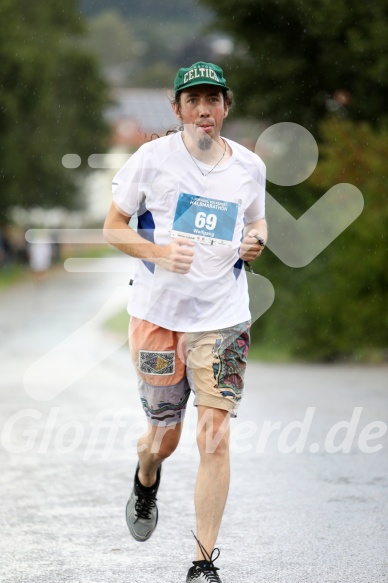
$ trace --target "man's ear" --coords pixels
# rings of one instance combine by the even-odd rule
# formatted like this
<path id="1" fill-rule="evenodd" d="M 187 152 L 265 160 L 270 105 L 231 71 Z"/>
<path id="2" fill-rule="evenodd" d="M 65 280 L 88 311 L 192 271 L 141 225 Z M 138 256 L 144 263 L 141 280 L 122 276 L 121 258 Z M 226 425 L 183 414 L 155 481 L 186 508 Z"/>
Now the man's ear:
<path id="1" fill-rule="evenodd" d="M 175 102 L 173 102 L 172 105 L 173 110 L 177 118 L 181 123 L 182 120 L 179 106 L 180 105 Z"/>
<path id="2" fill-rule="evenodd" d="M 228 116 L 229 110 L 229 106 L 225 104 L 224 109 L 224 113 L 223 117 L 226 118 Z"/>

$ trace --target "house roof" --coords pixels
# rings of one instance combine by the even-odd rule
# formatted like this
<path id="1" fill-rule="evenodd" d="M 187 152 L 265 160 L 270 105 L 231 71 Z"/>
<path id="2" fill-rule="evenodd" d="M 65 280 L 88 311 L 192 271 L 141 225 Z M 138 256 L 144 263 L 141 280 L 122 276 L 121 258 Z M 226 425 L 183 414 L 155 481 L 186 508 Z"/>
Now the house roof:
<path id="1" fill-rule="evenodd" d="M 112 96 L 114 104 L 108 108 L 107 115 L 108 121 L 114 124 L 120 123 L 124 120 L 131 120 L 146 133 L 159 132 L 164 132 L 178 125 L 178 121 L 173 112 L 168 95 L 166 90 L 152 89 L 130 89 L 115 89 Z"/>

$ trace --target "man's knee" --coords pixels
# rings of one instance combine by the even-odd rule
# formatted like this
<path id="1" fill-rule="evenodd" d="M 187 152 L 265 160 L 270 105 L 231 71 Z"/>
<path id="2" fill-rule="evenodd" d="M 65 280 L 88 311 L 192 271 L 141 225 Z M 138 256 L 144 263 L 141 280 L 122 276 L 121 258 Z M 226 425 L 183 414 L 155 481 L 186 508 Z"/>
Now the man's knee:
<path id="1" fill-rule="evenodd" d="M 229 438 L 230 434 L 229 425 L 230 414 L 226 411 L 213 408 L 205 408 L 199 411 L 199 416 L 197 430 L 197 442 L 199 451 L 201 456 L 210 454 L 221 456 L 228 455 L 229 451 Z"/>
<path id="2" fill-rule="evenodd" d="M 177 423 L 173 425 L 165 427 L 160 427 L 152 426 L 147 436 L 146 443 L 140 441 L 138 445 L 143 446 L 143 450 L 147 449 L 149 454 L 153 457 L 155 461 L 159 461 L 161 462 L 170 456 L 178 446 L 182 429 L 182 423 Z"/>

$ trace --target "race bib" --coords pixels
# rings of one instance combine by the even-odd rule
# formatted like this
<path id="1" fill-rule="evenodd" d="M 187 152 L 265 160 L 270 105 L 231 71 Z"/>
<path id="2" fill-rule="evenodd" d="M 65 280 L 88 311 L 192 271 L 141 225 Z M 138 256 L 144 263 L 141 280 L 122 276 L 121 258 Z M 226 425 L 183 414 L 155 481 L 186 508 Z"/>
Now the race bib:
<path id="1" fill-rule="evenodd" d="M 205 244 L 231 246 L 235 228 L 238 210 L 238 204 L 221 200 L 213 199 L 180 192 L 179 196 L 171 233 L 171 237 L 182 237 Z"/>

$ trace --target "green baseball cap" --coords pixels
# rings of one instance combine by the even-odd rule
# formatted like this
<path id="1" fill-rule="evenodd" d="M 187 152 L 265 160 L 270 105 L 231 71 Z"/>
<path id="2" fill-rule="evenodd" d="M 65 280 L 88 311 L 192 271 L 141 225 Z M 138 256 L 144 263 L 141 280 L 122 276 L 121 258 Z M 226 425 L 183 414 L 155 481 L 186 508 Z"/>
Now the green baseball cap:
<path id="1" fill-rule="evenodd" d="M 229 89 L 226 84 L 226 80 L 224 78 L 222 69 L 217 65 L 200 61 L 187 68 L 181 68 L 179 69 L 174 82 L 174 88 L 175 92 L 182 90 L 195 85 L 204 84 L 214 85 L 222 88 Z"/>

